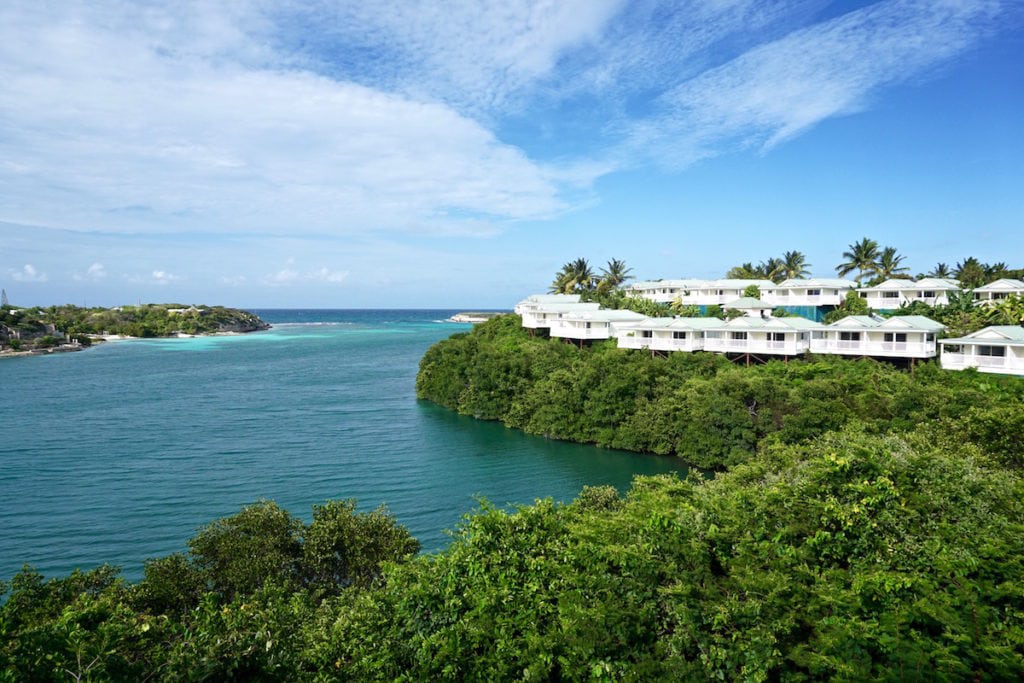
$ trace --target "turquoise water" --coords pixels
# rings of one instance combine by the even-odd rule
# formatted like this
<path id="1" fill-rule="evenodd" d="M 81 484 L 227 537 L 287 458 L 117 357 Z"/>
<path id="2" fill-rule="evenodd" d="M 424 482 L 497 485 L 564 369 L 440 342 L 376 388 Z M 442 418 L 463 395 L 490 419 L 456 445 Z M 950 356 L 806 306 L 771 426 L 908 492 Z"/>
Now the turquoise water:
<path id="1" fill-rule="evenodd" d="M 28 562 L 48 576 L 109 563 L 121 565 L 129 578 L 139 578 L 143 560 L 181 550 L 198 527 L 262 497 L 274 500 L 308 522 L 313 504 L 336 498 L 356 498 L 364 510 L 385 503 L 430 552 L 445 547 L 450 530 L 481 496 L 497 504 L 528 503 L 539 497 L 571 500 L 585 484 L 612 484 L 624 491 L 633 475 L 685 470 L 678 461 L 550 441 L 461 416 L 414 398 L 417 363 L 429 344 L 470 327 L 440 322 L 453 311 L 256 311 L 275 326 L 269 331 L 239 336 L 111 342 L 80 353 L 0 359 L 0 577 L 8 578 Z"/>

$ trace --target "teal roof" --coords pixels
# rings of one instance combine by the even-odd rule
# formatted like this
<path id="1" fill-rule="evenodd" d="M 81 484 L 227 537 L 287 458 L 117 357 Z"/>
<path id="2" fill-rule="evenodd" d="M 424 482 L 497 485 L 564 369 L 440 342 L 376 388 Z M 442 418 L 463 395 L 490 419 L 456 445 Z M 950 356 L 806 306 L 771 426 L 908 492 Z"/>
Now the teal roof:
<path id="1" fill-rule="evenodd" d="M 742 297 L 725 304 L 723 307 L 727 309 L 749 310 L 768 309 L 772 309 L 773 306 L 753 297 Z"/>

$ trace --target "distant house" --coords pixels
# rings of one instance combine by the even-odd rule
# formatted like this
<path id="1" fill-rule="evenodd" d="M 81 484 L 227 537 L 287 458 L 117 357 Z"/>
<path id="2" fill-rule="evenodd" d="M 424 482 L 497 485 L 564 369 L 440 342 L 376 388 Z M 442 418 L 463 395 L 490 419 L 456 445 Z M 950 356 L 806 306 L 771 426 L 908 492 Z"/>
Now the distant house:
<path id="1" fill-rule="evenodd" d="M 986 303 L 1001 300 L 1013 295 L 1024 296 L 1024 281 L 1004 278 L 974 289 L 973 293 L 975 300 L 981 303 Z"/>
<path id="2" fill-rule="evenodd" d="M 923 316 L 895 316 L 888 318 L 873 316 L 849 316 L 824 327 L 813 334 L 810 349 L 813 353 L 871 357 L 917 359 L 932 358 L 937 355 L 936 335 L 946 327 L 942 324 Z"/>
<path id="3" fill-rule="evenodd" d="M 615 327 L 618 348 L 631 349 L 648 349 L 654 351 L 677 351 L 688 352 L 704 350 L 705 332 L 723 327 L 727 323 L 717 318 L 647 318 L 637 322 L 621 322 Z"/>
<path id="4" fill-rule="evenodd" d="M 561 315 L 559 319 L 552 321 L 549 332 L 551 337 L 565 338 L 581 341 L 610 339 L 616 335 L 617 326 L 632 323 L 637 323 L 647 318 L 642 314 L 626 310 L 584 310 L 569 312 Z"/>
<path id="5" fill-rule="evenodd" d="M 740 312 L 746 317 L 765 318 L 770 317 L 773 306 L 753 297 L 741 297 L 741 298 L 733 300 L 723 305 L 723 309 L 727 311 L 732 310 Z"/>
<path id="6" fill-rule="evenodd" d="M 773 318 L 742 317 L 731 320 L 722 327 L 707 331 L 703 348 L 708 351 L 754 355 L 794 356 L 809 351 L 812 334 L 824 327 L 822 324 L 799 317 Z"/>
<path id="7" fill-rule="evenodd" d="M 941 351 L 940 363 L 942 368 L 952 370 L 962 370 L 968 368 L 975 368 L 981 372 L 1018 375 L 1024 375 L 1024 326 L 991 326 L 959 338 L 944 339 L 940 341 Z"/>
<path id="8" fill-rule="evenodd" d="M 871 287 L 856 288 L 871 309 L 882 311 L 895 310 L 904 305 L 920 302 L 933 306 L 948 305 L 949 292 L 960 291 L 960 284 L 956 280 L 944 278 L 925 278 L 917 281 L 905 279 L 890 279 Z"/>
<path id="9" fill-rule="evenodd" d="M 843 303 L 847 294 L 855 288 L 855 283 L 849 280 L 834 278 L 812 278 L 808 279 L 788 279 L 761 293 L 761 300 L 773 306 L 809 319 L 820 321 L 828 313 Z"/>
<path id="10" fill-rule="evenodd" d="M 533 295 L 515 305 L 514 311 L 522 317 L 522 327 L 529 329 L 544 329 L 549 328 L 563 316 L 571 312 L 600 309 L 600 304 L 580 301 L 580 295 L 551 294 L 549 295 Z"/>
<path id="11" fill-rule="evenodd" d="M 633 283 L 626 288 L 627 296 L 647 299 L 659 303 L 671 303 L 678 299 L 688 304 L 696 303 L 697 291 L 706 286 L 708 281 L 696 279 L 668 279 L 670 280 L 642 281 Z"/>

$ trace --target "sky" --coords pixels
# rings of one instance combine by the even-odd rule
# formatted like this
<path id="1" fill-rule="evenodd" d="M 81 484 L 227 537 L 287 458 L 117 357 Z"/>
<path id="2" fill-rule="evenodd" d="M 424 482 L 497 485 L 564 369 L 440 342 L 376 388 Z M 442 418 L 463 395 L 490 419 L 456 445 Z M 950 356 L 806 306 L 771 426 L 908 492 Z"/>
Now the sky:
<path id="1" fill-rule="evenodd" d="M 638 279 L 722 277 L 730 267 L 798 250 L 805 254 L 813 275 L 832 278 L 847 246 L 865 236 L 897 248 L 914 274 L 971 256 L 1024 268 L 1024 0 L 885 0 L 874 2 L 807 0 L 547 0 L 360 2 L 253 0 L 213 3 L 197 0 L 5 0 L 0 6 L 0 283 L 14 305 L 114 305 L 143 302 L 203 303 L 245 307 L 508 309 L 526 295 L 545 291 L 562 264 L 583 256 L 597 269 L 611 258 L 623 259 Z"/>

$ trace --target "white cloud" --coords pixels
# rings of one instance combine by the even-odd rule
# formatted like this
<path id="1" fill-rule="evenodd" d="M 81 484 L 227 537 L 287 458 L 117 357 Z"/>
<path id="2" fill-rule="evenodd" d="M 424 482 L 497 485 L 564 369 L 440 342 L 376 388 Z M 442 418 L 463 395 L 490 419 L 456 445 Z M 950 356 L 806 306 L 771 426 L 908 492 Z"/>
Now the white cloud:
<path id="1" fill-rule="evenodd" d="M 46 273 L 38 271 L 36 267 L 31 264 L 25 264 L 20 271 L 14 269 L 8 271 L 11 278 L 16 281 L 25 283 L 34 282 L 39 283 L 48 281 Z"/>
<path id="2" fill-rule="evenodd" d="M 703 72 L 666 92 L 659 100 L 659 114 L 632 125 L 631 154 L 640 148 L 671 166 L 683 166 L 726 149 L 753 147 L 767 150 L 826 119 L 863 110 L 881 88 L 920 77 L 939 64 L 971 47 L 990 30 L 1001 4 L 993 0 L 909 0 L 878 3 L 819 24 L 789 33 L 784 37 L 752 49 L 725 64 Z"/>
<path id="3" fill-rule="evenodd" d="M 16 2 L 0 12 L 1 113 L 11 134 L 0 137 L 0 182 L 8 190 L 0 200 L 0 219 L 70 228 L 97 226 L 131 231 L 180 230 L 358 233 L 374 229 L 447 232 L 447 225 L 468 219 L 489 223 L 550 217 L 571 208 L 562 194 L 575 186 L 495 137 L 489 130 L 444 104 L 374 89 L 349 80 L 335 80 L 289 65 L 287 56 L 271 54 L 249 35 L 253 16 L 239 12 L 219 14 L 199 3 L 185 3 L 173 12 L 116 2 L 89 4 Z M 593 176 L 573 179 L 577 188 L 592 182 Z M 516 46 L 518 58 L 526 60 L 530 49 Z M 528 47 L 544 39 L 524 38 Z"/>
<path id="4" fill-rule="evenodd" d="M 294 259 L 289 259 L 287 267 L 267 275 L 261 279 L 264 284 L 275 286 L 288 285 L 304 282 L 320 282 L 332 284 L 339 284 L 345 281 L 349 275 L 349 270 L 332 270 L 325 267 L 301 272 L 292 267 L 294 263 Z"/>
<path id="5" fill-rule="evenodd" d="M 164 285 L 181 280 L 183 278 L 173 274 L 165 270 L 157 269 L 146 275 L 126 275 L 125 277 L 129 282 L 139 284 L 151 284 Z"/>

